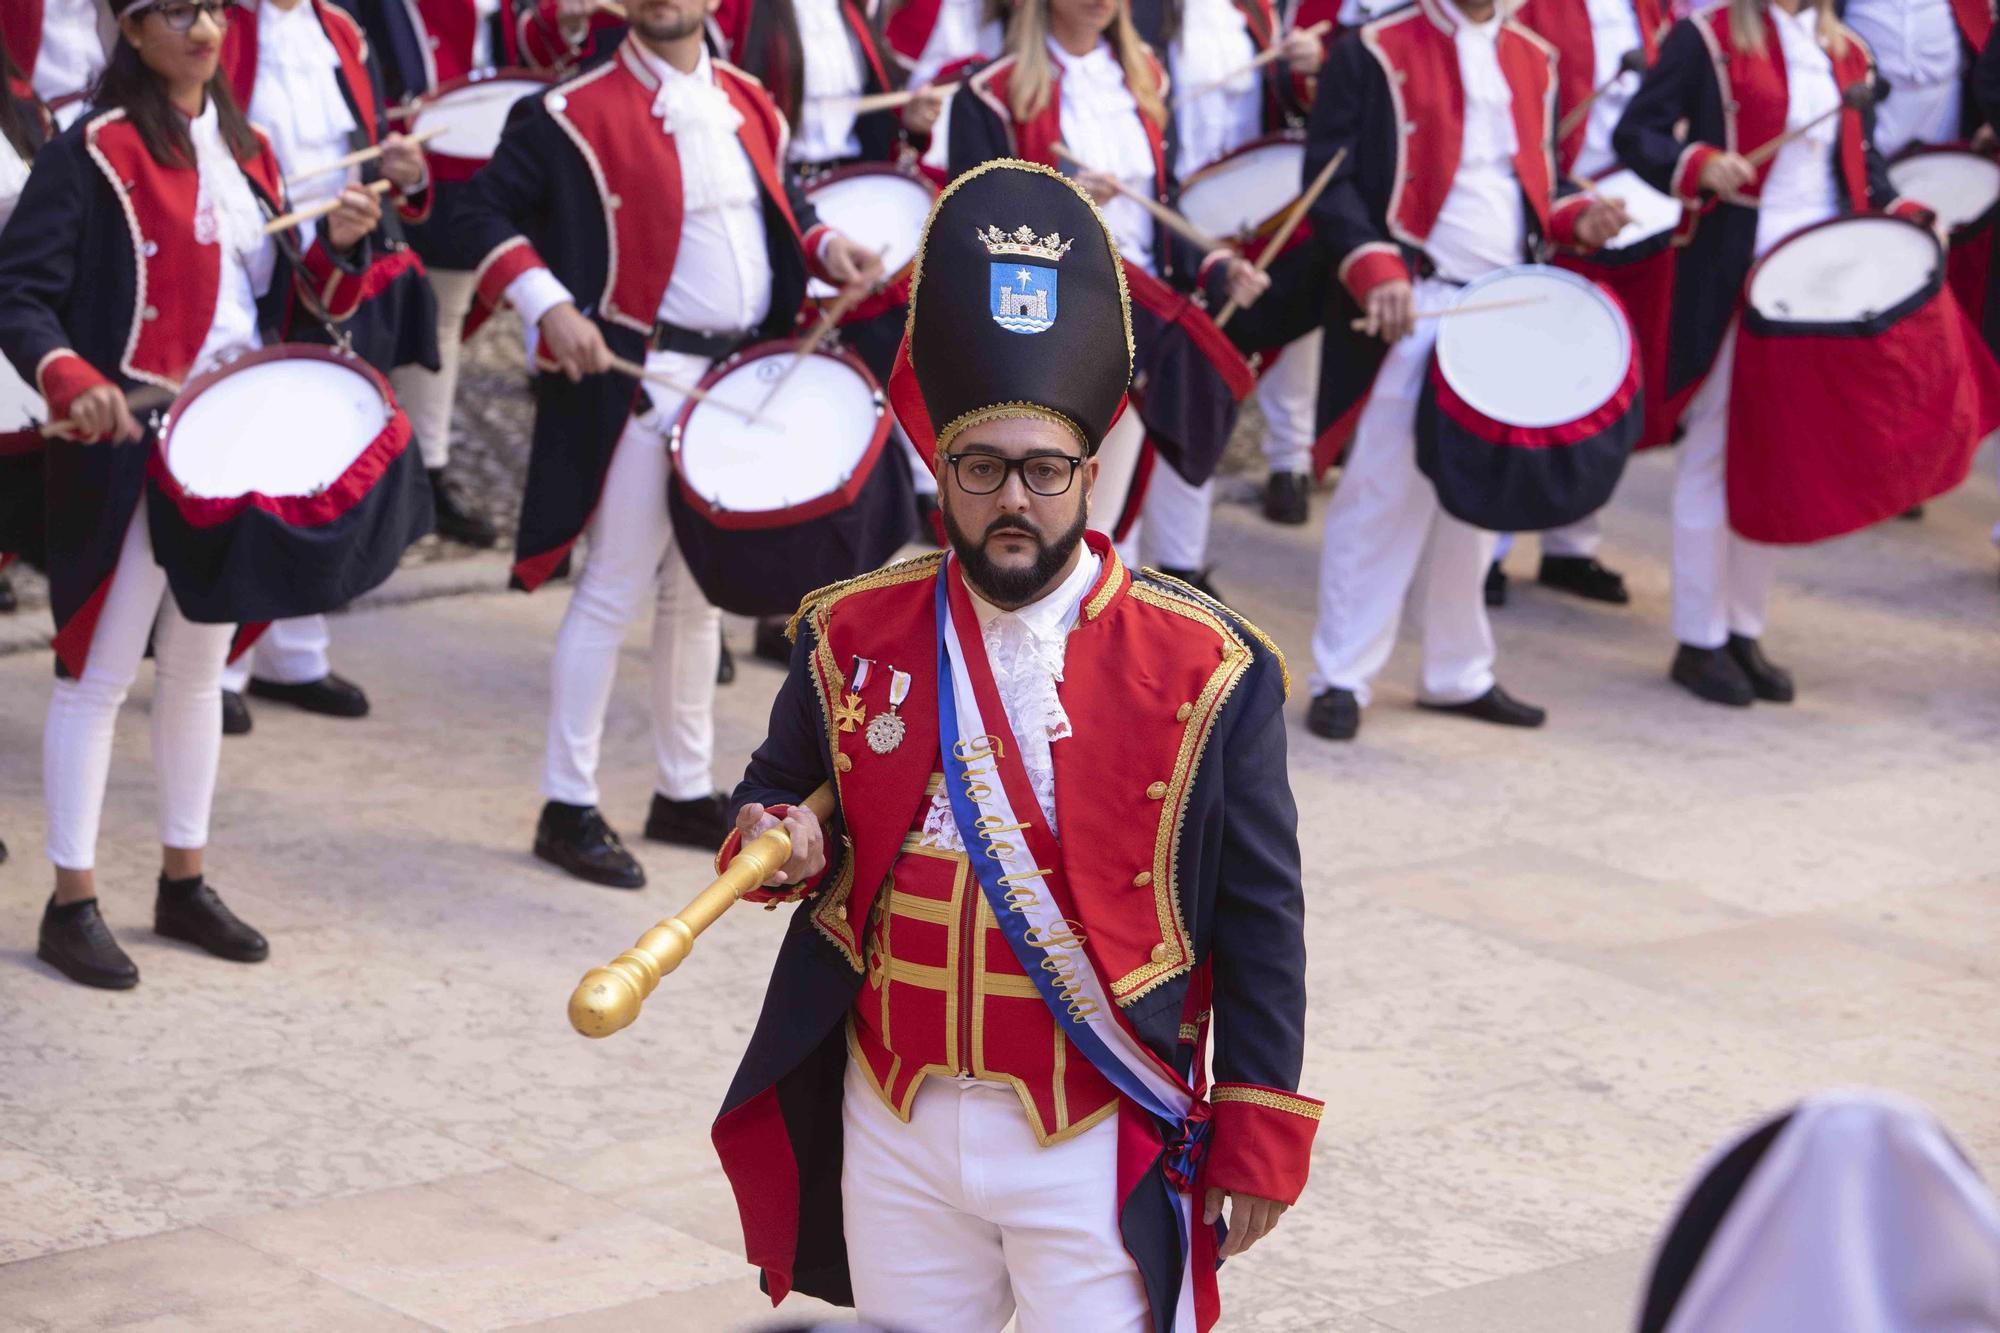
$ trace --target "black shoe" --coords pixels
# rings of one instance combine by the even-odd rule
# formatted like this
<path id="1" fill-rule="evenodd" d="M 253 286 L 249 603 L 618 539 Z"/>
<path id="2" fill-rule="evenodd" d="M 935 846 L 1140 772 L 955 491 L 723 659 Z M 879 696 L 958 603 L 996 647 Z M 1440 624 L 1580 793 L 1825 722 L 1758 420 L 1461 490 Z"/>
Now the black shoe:
<path id="1" fill-rule="evenodd" d="M 1268 476 L 1263 496 L 1263 514 L 1269 521 L 1285 525 L 1303 525 L 1308 521 L 1311 483 L 1308 475 L 1300 472 L 1274 471 Z"/>
<path id="2" fill-rule="evenodd" d="M 155 909 L 155 933 L 165 937 L 191 943 L 218 957 L 248 963 L 264 961 L 270 950 L 263 936 L 235 915 L 201 876 L 173 882 L 163 875 L 159 881 Z"/>
<path id="3" fill-rule="evenodd" d="M 1795 697 L 1794 681 L 1789 671 L 1774 664 L 1763 653 L 1757 639 L 1731 634 L 1726 649 L 1747 677 L 1757 699 L 1777 703 L 1791 703 Z"/>
<path id="4" fill-rule="evenodd" d="M 930 492 L 919 492 L 914 497 L 918 521 L 915 540 L 921 544 L 936 548 L 943 546 L 942 515 L 938 495 Z"/>
<path id="5" fill-rule="evenodd" d="M 239 736 L 249 734 L 253 726 L 253 719 L 241 694 L 227 689 L 221 692 L 222 704 L 221 715 L 223 736 Z"/>
<path id="6" fill-rule="evenodd" d="M 1670 678 L 1698 697 L 1710 702 L 1735 707 L 1748 707 L 1754 702 L 1755 692 L 1749 676 L 1735 656 L 1724 648 L 1703 648 L 1681 644 L 1670 667 Z"/>
<path id="7" fill-rule="evenodd" d="M 440 468 L 429 470 L 435 509 L 434 530 L 439 537 L 478 549 L 492 548 L 497 542 L 499 534 L 491 520 L 476 510 L 453 481 Z"/>
<path id="8" fill-rule="evenodd" d="M 637 889 L 645 887 L 646 873 L 596 808 L 549 801 L 544 806 L 538 822 L 533 849 L 534 855 L 580 879 L 612 888 Z"/>
<path id="9" fill-rule="evenodd" d="M 717 685 L 727 685 L 733 683 L 736 678 L 736 664 L 728 645 L 725 641 L 720 644 L 716 680 Z"/>
<path id="10" fill-rule="evenodd" d="M 671 800 L 657 793 L 653 795 L 643 835 L 650 840 L 712 851 L 720 847 L 730 832 L 724 797 L 719 793 L 707 797 L 684 801 Z"/>
<path id="11" fill-rule="evenodd" d="M 1899 515 L 1900 519 L 1906 521 L 1922 521 L 1925 516 L 1925 505 L 1920 503 L 1910 507 Z"/>
<path id="12" fill-rule="evenodd" d="M 1206 596 L 1218 601 L 1224 600 L 1210 580 L 1212 569 L 1184 569 L 1162 566 L 1159 572 L 1189 585 Z"/>
<path id="13" fill-rule="evenodd" d="M 1541 560 L 1537 581 L 1542 585 L 1571 593 L 1584 599 L 1620 605 L 1629 603 L 1630 597 L 1622 575 L 1606 567 L 1593 557 L 1544 555 Z"/>
<path id="14" fill-rule="evenodd" d="M 366 717 L 370 709 L 368 698 L 362 688 L 332 672 L 318 680 L 301 684 L 285 684 L 253 677 L 248 684 L 248 692 L 258 698 L 291 704 L 308 712 L 331 717 L 354 719 Z"/>
<path id="15" fill-rule="evenodd" d="M 769 617 L 756 620 L 753 641 L 753 656 L 789 668 L 792 652 L 792 643 L 785 634 L 786 619 L 780 617 Z"/>
<path id="16" fill-rule="evenodd" d="M 51 897 L 40 926 L 37 956 L 79 984 L 107 990 L 131 989 L 139 982 L 138 970 L 113 937 L 101 915 L 95 898 L 58 906 Z"/>
<path id="17" fill-rule="evenodd" d="M 1522 728 L 1538 728 L 1547 721 L 1547 710 L 1515 699 L 1497 683 L 1481 696 L 1463 703 L 1446 704 L 1419 700 L 1419 705 L 1432 711 L 1457 715 L 1501 725 Z"/>
<path id="18" fill-rule="evenodd" d="M 11 613 L 16 611 L 18 607 L 18 598 L 10 579 L 0 574 L 0 613 Z"/>
<path id="19" fill-rule="evenodd" d="M 1508 597 L 1509 577 L 1498 560 L 1490 565 L 1485 578 L 1483 591 L 1485 605 L 1490 608 L 1505 607 Z"/>
<path id="20" fill-rule="evenodd" d="M 1330 740 L 1343 741 L 1354 739 L 1358 732 L 1360 721 L 1360 708 L 1355 693 L 1344 689 L 1330 688 L 1313 697 L 1307 715 L 1307 729 L 1314 734 Z"/>

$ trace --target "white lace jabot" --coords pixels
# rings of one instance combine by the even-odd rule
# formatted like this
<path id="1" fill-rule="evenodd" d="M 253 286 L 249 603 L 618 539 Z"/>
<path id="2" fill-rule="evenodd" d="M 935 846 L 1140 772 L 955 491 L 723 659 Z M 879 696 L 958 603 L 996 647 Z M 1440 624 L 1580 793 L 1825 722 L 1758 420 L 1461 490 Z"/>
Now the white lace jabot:
<path id="1" fill-rule="evenodd" d="M 1055 589 L 1036 601 L 1014 611 L 1003 611 L 972 591 L 972 601 L 1007 720 L 1017 742 L 1037 803 L 1052 832 L 1057 829 L 1051 743 L 1071 736 L 1071 725 L 1059 694 L 1068 636 L 1084 599 L 1096 582 L 1102 565 L 1099 557 L 1085 546 L 1076 567 Z M 921 839 L 925 846 L 962 852 L 963 844 L 945 793 L 934 794 Z"/>

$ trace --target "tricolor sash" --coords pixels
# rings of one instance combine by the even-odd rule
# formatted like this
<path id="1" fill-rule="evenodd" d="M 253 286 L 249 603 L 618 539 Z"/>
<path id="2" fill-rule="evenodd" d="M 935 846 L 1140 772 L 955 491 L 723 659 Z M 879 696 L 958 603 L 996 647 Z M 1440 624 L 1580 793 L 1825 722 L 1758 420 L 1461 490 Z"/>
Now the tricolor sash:
<path id="1" fill-rule="evenodd" d="M 1122 1020 L 1066 909 L 1072 902 L 1057 841 L 1042 815 L 1011 730 L 956 557 L 940 566 L 935 597 L 939 635 L 938 700 L 945 786 L 970 866 L 1021 969 L 1031 979 L 1061 1032 L 1121 1094 L 1161 1122 L 1177 1192 L 1183 1274 L 1174 1328 L 1192 1333 L 1195 1326 L 1188 1257 L 1196 1157 L 1206 1130 L 1206 1105 L 1176 1071 L 1140 1042 Z"/>

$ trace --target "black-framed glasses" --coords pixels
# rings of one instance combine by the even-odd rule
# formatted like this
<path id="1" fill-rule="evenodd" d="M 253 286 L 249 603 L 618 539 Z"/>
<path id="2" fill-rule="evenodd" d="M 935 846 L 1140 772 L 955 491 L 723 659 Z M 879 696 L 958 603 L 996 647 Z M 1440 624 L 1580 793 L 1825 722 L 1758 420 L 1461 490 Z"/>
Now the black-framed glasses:
<path id="1" fill-rule="evenodd" d="M 1050 497 L 1066 494 L 1073 483 L 1076 472 L 1085 460 L 1080 457 L 1057 453 L 1037 453 L 1014 459 L 984 452 L 946 454 L 959 488 L 972 496 L 995 493 L 1005 485 L 1009 473 L 1018 471 L 1026 488 L 1037 496 Z"/>
<path id="2" fill-rule="evenodd" d="M 129 15 L 142 16 L 150 13 L 158 16 L 169 31 L 186 32 L 192 29 L 199 16 L 206 14 L 218 28 L 226 27 L 230 18 L 230 10 L 236 7 L 236 0 L 149 0 L 128 11 Z"/>

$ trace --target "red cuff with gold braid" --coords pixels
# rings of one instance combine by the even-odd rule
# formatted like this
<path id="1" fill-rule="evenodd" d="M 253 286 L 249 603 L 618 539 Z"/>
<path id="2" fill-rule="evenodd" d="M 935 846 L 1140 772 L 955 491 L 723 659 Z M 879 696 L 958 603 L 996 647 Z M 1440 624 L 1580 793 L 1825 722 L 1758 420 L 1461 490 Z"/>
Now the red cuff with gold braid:
<path id="1" fill-rule="evenodd" d="M 1583 213 L 1593 201 L 1589 194 L 1575 194 L 1555 202 L 1551 210 L 1549 223 L 1550 239 L 1555 245 L 1583 249 L 1590 249 L 1578 241 L 1576 233 L 1577 224 Z"/>
<path id="2" fill-rule="evenodd" d="M 113 383 L 77 354 L 66 349 L 51 354 L 37 371 L 38 386 L 47 405 L 51 421 L 68 417 L 75 400 L 90 389 Z"/>
<path id="3" fill-rule="evenodd" d="M 1672 177 L 1672 193 L 1686 203 L 1699 203 L 1701 194 L 1700 177 L 1703 168 L 1709 160 L 1724 150 L 1705 143 L 1693 143 L 1683 150 Z"/>
<path id="4" fill-rule="evenodd" d="M 810 275 L 835 285 L 840 285 L 827 272 L 823 255 L 823 251 L 834 230 L 830 224 L 820 223 L 807 230 L 802 238 L 802 245 Z"/>
<path id="5" fill-rule="evenodd" d="M 1309 1172 L 1311 1144 L 1323 1111 L 1323 1102 L 1293 1092 L 1249 1084 L 1218 1083 L 1207 1094 L 1213 1106 L 1203 1178 L 1203 1185 L 1292 1205 L 1303 1191 Z"/>
<path id="6" fill-rule="evenodd" d="M 1345 285 L 1357 304 L 1365 305 L 1369 294 L 1377 287 L 1392 281 L 1410 281 L 1411 275 L 1398 246 L 1386 242 L 1375 242 L 1358 247 L 1343 260 L 1338 271 L 1338 279 Z"/>
<path id="7" fill-rule="evenodd" d="M 824 873 L 824 870 L 800 884 L 774 888 L 759 888 L 745 895 L 742 901 L 774 905 L 802 900 L 816 890 Z M 740 851 L 742 840 L 740 830 L 732 828 L 716 855 L 714 867 L 719 876 Z M 782 820 L 793 807 L 788 804 L 773 804 L 765 807 L 767 813 Z"/>

